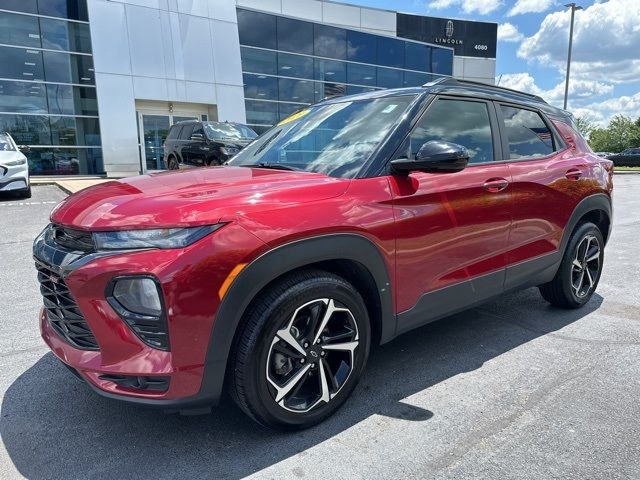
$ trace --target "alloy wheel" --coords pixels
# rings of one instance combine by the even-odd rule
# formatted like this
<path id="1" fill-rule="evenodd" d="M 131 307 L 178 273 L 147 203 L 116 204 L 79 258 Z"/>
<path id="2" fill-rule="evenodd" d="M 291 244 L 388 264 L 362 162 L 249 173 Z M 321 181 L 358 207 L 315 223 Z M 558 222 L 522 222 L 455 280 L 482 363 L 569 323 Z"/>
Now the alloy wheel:
<path id="1" fill-rule="evenodd" d="M 601 249 L 598 239 L 593 235 L 586 235 L 578 244 L 576 248 L 575 256 L 572 262 L 571 281 L 574 294 L 579 298 L 583 298 L 589 294 L 594 287 L 598 276 L 601 264 Z"/>
<path id="2" fill-rule="evenodd" d="M 354 368 L 354 353 L 359 344 L 358 327 L 352 312 L 338 301 L 328 298 L 318 298 L 298 307 L 282 328 L 276 332 L 267 354 L 266 377 L 269 389 L 273 399 L 281 408 L 296 413 L 304 413 L 328 403 L 335 397 L 346 383 Z"/>

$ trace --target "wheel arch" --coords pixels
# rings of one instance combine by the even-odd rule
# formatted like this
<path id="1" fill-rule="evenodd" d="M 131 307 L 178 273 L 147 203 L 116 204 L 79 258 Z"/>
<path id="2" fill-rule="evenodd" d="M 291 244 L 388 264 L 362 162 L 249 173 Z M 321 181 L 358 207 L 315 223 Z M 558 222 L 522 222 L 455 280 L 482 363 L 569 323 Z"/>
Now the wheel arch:
<path id="1" fill-rule="evenodd" d="M 609 239 L 612 222 L 612 209 L 611 198 L 607 195 L 602 193 L 589 196 L 583 199 L 575 208 L 564 230 L 560 252 L 564 252 L 571 236 L 579 224 L 589 221 L 597 225 L 600 229 L 606 243 Z"/>
<path id="2" fill-rule="evenodd" d="M 200 395 L 217 400 L 220 396 L 230 358 L 231 348 L 239 329 L 243 315 L 257 295 L 282 276 L 294 271 L 307 268 L 318 268 L 341 276 L 354 285 L 362 295 L 370 317 L 374 342 L 383 343 L 392 339 L 396 332 L 396 317 L 394 313 L 390 278 L 383 255 L 374 242 L 360 234 L 329 234 L 296 241 L 277 247 L 262 255 L 245 267 L 237 276 L 225 294 L 219 307 L 209 340 Z"/>

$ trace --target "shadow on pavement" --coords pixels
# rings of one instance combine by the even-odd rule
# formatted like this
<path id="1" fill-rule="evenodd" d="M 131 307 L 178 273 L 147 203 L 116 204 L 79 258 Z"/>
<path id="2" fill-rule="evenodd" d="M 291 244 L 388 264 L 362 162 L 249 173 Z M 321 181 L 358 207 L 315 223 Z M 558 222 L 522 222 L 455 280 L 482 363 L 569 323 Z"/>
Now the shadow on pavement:
<path id="1" fill-rule="evenodd" d="M 427 421 L 438 413 L 403 403 L 404 398 L 463 372 L 481 368 L 483 363 L 542 335 L 561 329 L 599 308 L 602 298 L 596 294 L 588 305 L 579 310 L 559 310 L 546 305 L 535 288 L 506 296 L 499 300 L 411 332 L 373 351 L 364 377 L 351 398 L 338 413 L 320 425 L 302 432 L 286 434 L 270 431 L 255 424 L 241 413 L 230 401 L 226 401 L 210 415 L 190 417 L 172 415 L 101 398 L 75 379 L 49 352 L 10 385 L 2 403 L 0 432 L 9 456 L 21 474 L 28 478 L 88 478 L 175 477 L 240 478 L 272 465 L 322 442 L 375 414 L 389 416 L 410 421 Z"/>

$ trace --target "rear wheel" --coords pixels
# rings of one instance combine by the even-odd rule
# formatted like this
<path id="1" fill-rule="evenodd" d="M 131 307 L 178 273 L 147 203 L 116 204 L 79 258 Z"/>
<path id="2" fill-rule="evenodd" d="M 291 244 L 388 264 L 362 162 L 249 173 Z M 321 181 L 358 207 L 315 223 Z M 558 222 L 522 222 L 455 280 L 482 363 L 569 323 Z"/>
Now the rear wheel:
<path id="1" fill-rule="evenodd" d="M 340 277 L 323 271 L 307 271 L 289 275 L 267 290 L 255 301 L 245 317 L 244 327 L 235 344 L 233 358 L 234 366 L 231 377 L 231 393 L 240 407 L 250 416 L 263 425 L 285 429 L 306 428 L 319 422 L 335 412 L 344 402 L 355 387 L 366 364 L 370 341 L 370 328 L 367 310 L 361 297 L 353 286 Z"/>
<path id="2" fill-rule="evenodd" d="M 603 263 L 603 254 L 604 242 L 602 234 L 595 224 L 588 222 L 578 226 L 572 235 L 566 249 L 558 271 L 552 281 L 538 287 L 544 299 L 554 305 L 565 308 L 578 308 L 588 302 L 595 291 L 601 275 Z"/>
<path id="3" fill-rule="evenodd" d="M 179 164 L 176 158 L 172 156 L 170 156 L 168 162 L 168 169 L 171 170 L 178 170 L 179 168 Z"/>

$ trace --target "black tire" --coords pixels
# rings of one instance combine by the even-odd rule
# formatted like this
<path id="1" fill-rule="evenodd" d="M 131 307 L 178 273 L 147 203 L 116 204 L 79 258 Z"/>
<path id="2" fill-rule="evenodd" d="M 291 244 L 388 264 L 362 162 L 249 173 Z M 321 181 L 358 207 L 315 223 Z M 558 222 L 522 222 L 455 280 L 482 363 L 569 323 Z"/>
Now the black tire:
<path id="1" fill-rule="evenodd" d="M 587 222 L 578 225 L 574 231 L 568 243 L 558 270 L 554 278 L 551 282 L 539 286 L 540 292 L 544 299 L 553 305 L 563 308 L 579 308 L 589 301 L 596 289 L 602 272 L 604 253 L 604 240 L 601 232 L 595 224 Z M 594 260 L 585 264 L 580 259 L 595 256 L 593 241 L 597 242 L 598 253 L 597 262 L 597 269 Z M 586 249 L 590 249 L 592 255 L 587 255 Z M 587 243 L 589 238 L 596 239 Z M 581 268 L 576 264 L 583 263 Z M 578 249 L 585 249 L 584 253 Z"/>
<path id="2" fill-rule="evenodd" d="M 24 199 L 28 199 L 32 197 L 32 193 L 31 186 L 30 184 L 27 188 L 16 192 L 16 194 L 19 198 Z"/>
<path id="3" fill-rule="evenodd" d="M 231 395 L 242 410 L 259 423 L 266 426 L 286 430 L 295 430 L 309 427 L 320 422 L 338 410 L 354 389 L 365 367 L 369 352 L 371 335 L 368 314 L 362 298 L 356 289 L 341 277 L 319 270 L 306 270 L 287 275 L 257 297 L 247 311 L 232 350 L 229 388 Z M 295 377 L 300 374 L 299 388 L 291 388 L 291 399 L 286 396 L 276 403 L 278 391 L 273 381 L 278 375 L 277 364 L 282 370 L 291 369 L 283 374 L 280 389 L 284 390 Z M 297 336 L 298 345 L 306 351 L 305 358 L 279 336 L 285 331 Z M 331 334 L 330 328 L 343 324 L 350 324 L 342 332 L 352 331 L 348 340 L 344 335 L 334 334 L 335 339 L 328 339 Z M 331 349 L 331 345 L 347 345 L 344 341 L 358 344 L 350 353 Z M 298 355 L 299 360 L 279 353 L 283 347 Z M 301 406 L 307 397 L 311 398 L 308 412 Z M 323 332 L 315 345 L 311 339 Z M 332 389 L 329 395 L 323 385 Z M 340 384 L 336 378 L 345 376 Z M 344 369 L 351 363 L 347 374 Z M 325 317 L 331 320 L 323 323 Z M 344 309 L 351 311 L 350 316 Z"/>
<path id="4" fill-rule="evenodd" d="M 27 188 L 18 190 L 9 191 L 9 194 L 14 198 L 24 199 L 28 199 L 32 197 L 31 185 L 30 184 Z"/>
<path id="5" fill-rule="evenodd" d="M 168 160 L 168 169 L 171 170 L 178 170 L 179 168 L 179 164 L 177 160 L 174 156 L 170 156 Z"/>

